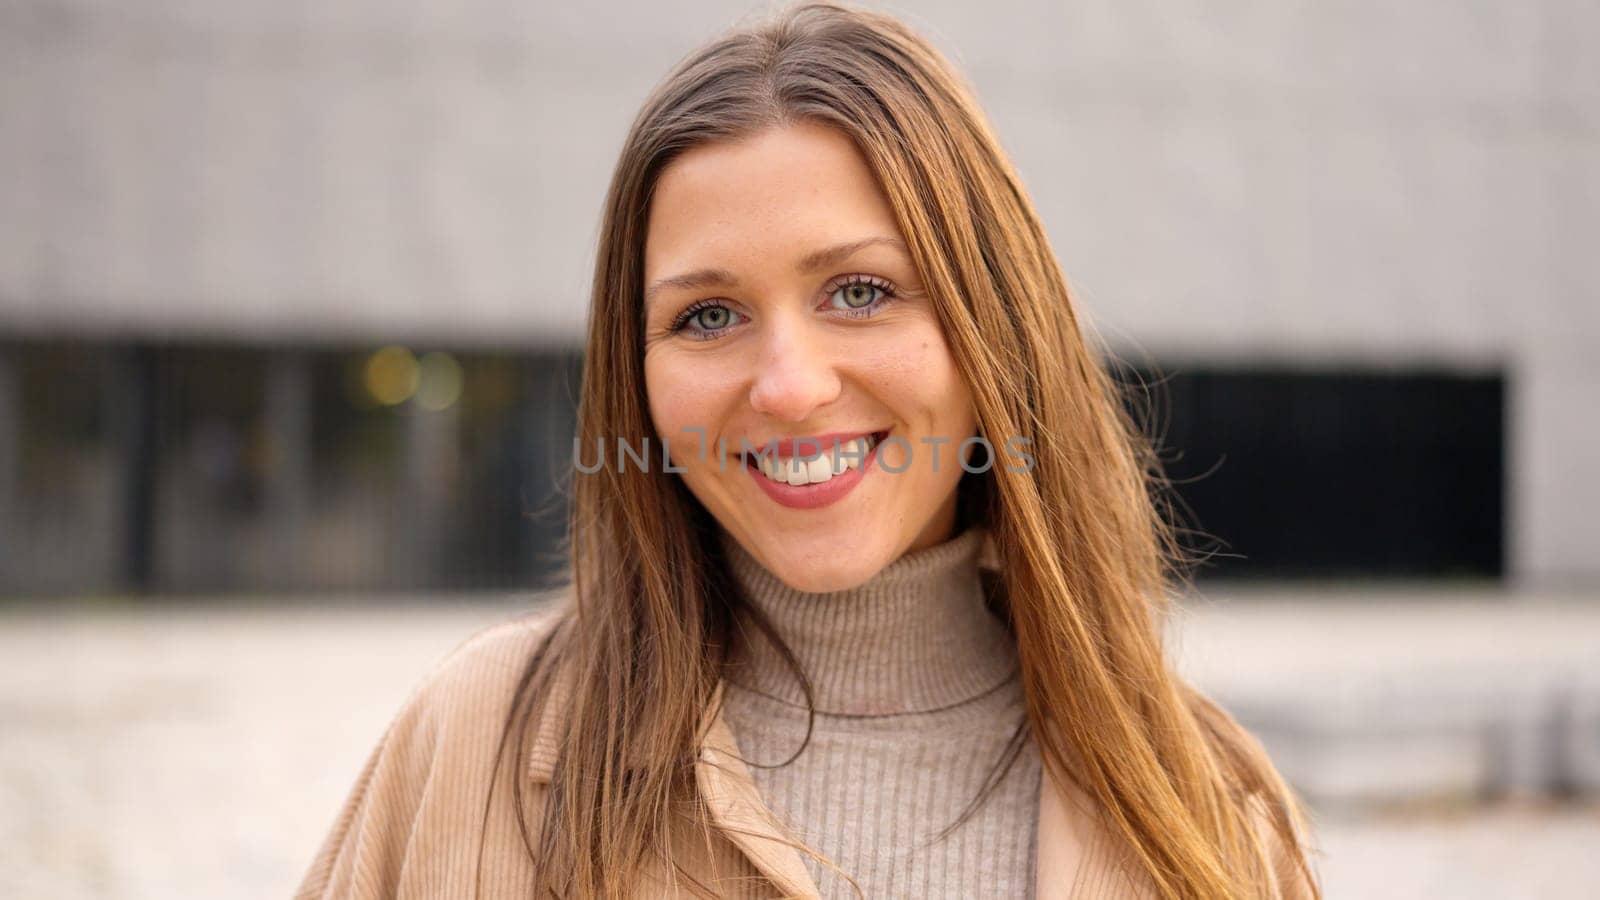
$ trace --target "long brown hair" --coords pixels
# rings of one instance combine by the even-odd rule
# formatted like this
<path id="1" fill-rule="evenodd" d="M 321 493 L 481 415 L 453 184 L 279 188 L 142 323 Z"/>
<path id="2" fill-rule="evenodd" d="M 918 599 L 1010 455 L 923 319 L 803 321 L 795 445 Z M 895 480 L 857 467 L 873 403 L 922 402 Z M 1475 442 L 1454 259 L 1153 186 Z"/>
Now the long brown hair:
<path id="1" fill-rule="evenodd" d="M 1167 482 L 1151 440 L 1128 410 L 1102 350 L 1087 343 L 1065 281 L 1030 201 L 966 85 L 932 46 L 890 16 L 824 3 L 806 3 L 764 24 L 728 33 L 684 59 L 647 100 L 627 135 L 607 196 L 599 239 L 577 427 L 580 446 L 660 446 L 648 414 L 642 359 L 642 258 L 653 186 L 666 164 L 693 147 L 804 119 L 831 125 L 854 139 L 886 193 L 958 363 L 969 380 L 982 433 L 997 447 L 1014 436 L 1031 440 L 1032 471 L 997 465 L 966 483 L 999 553 L 998 600 L 1016 633 L 1031 730 L 1050 778 L 1075 781 L 1100 806 L 1136 864 L 1165 897 L 1237 898 L 1271 896 L 1274 851 L 1253 824 L 1261 810 L 1313 894 L 1317 892 L 1298 839 L 1302 812 L 1255 740 L 1172 671 L 1161 640 L 1167 600 L 1194 562 L 1178 542 Z M 692 778 L 700 726 L 723 672 L 742 606 L 719 554 L 709 515 L 676 477 L 618 464 L 571 479 L 571 599 L 558 627 L 524 673 L 506 730 L 525 747 L 535 707 L 562 661 L 578 660 L 558 758 L 535 839 L 523 828 L 539 870 L 538 894 L 622 895 L 647 859 L 672 861 L 668 833 L 681 816 L 708 828 Z"/>

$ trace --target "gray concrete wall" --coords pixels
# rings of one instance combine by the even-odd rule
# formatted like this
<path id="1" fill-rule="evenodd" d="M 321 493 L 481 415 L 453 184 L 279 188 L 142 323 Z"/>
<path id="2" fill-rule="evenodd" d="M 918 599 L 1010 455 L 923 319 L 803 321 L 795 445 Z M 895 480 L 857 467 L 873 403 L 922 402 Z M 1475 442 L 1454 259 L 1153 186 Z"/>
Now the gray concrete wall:
<path id="1" fill-rule="evenodd" d="M 1090 321 L 1113 344 L 1183 360 L 1505 368 L 1512 376 L 1510 569 L 1526 581 L 1600 577 L 1590 518 L 1600 504 L 1600 430 L 1585 417 L 1600 387 L 1600 264 L 1589 250 L 1600 231 L 1600 57 L 1591 51 L 1600 7 L 1571 0 L 1511 4 L 1222 2 L 1186 5 L 1146 1 L 938 3 L 894 7 L 936 40 L 969 74 L 1033 193 Z M 598 204 L 617 145 L 640 100 L 670 63 L 716 29 L 759 7 L 729 2 L 646 4 L 602 11 L 504 1 L 311 4 L 11 0 L 0 11 L 0 328 L 9 330 L 428 338 L 569 343 L 581 334 Z"/>

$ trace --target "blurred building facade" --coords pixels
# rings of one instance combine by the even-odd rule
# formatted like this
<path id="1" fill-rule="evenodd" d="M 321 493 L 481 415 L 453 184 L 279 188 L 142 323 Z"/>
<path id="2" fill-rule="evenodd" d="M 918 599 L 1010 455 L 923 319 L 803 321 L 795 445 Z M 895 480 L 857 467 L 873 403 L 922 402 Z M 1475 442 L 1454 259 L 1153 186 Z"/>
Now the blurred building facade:
<path id="1" fill-rule="evenodd" d="M 720 28 L 764 8 L 716 2 L 641 6 L 622 15 L 502 1 L 309 4 L 13 0 L 0 10 L 0 593 L 520 585 L 557 565 L 562 489 L 599 204 L 621 136 L 650 87 L 678 57 Z M 1600 264 L 1589 250 L 1600 230 L 1600 62 L 1585 44 L 1600 10 L 1564 0 L 1510 6 L 1224 3 L 1181 9 L 1146 1 L 887 5 L 935 40 L 969 76 L 1038 205 L 1089 325 L 1145 378 L 1165 383 L 1153 422 L 1200 527 L 1226 541 L 1223 570 L 1246 574 L 1411 574 L 1597 580 L 1591 512 L 1600 506 L 1600 429 L 1584 415 L 1600 391 Z"/>

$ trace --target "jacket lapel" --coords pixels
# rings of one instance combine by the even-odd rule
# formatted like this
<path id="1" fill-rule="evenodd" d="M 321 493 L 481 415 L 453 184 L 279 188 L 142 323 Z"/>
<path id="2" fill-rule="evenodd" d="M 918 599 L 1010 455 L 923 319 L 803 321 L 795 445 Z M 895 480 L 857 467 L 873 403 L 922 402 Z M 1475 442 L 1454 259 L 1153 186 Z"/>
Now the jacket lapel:
<path id="1" fill-rule="evenodd" d="M 529 754 L 528 775 L 537 784 L 548 784 L 552 781 L 554 769 L 560 746 L 560 740 L 566 729 L 565 716 L 575 680 L 575 672 L 570 665 L 561 665 L 554 674 L 547 698 L 543 701 Z"/>
<path id="2" fill-rule="evenodd" d="M 718 684 L 711 707 L 718 710 L 707 731 L 696 773 L 702 797 L 717 824 L 759 870 L 780 889 L 785 897 L 819 898 L 820 894 L 797 849 L 760 797 L 759 790 L 739 753 L 735 737 L 720 713 L 722 684 Z"/>
<path id="3" fill-rule="evenodd" d="M 1035 895 L 1037 900 L 1138 900 L 1155 897 L 1155 892 L 1137 871 L 1127 866 L 1117 838 L 1106 826 L 1089 797 L 1072 782 L 1062 789 L 1045 773 L 1041 786 L 1036 831 Z M 819 898 L 820 894 L 798 850 L 790 846 L 782 828 L 760 797 L 758 788 L 740 757 L 734 733 L 720 714 L 720 683 L 712 705 L 719 711 L 709 724 L 697 771 L 702 796 L 719 828 L 741 849 L 753 865 L 778 886 L 785 897 Z"/>
<path id="4" fill-rule="evenodd" d="M 1041 786 L 1036 834 L 1036 900 L 1100 900 L 1104 898 L 1142 898 L 1155 896 L 1146 882 L 1121 862 L 1118 843 L 1105 826 L 1088 797 L 1074 783 L 1060 789 L 1045 770 Z M 701 753 L 695 767 L 698 787 L 713 821 L 758 870 L 778 887 L 785 897 L 820 898 L 820 894 L 801 856 L 762 799 L 747 766 L 742 761 L 735 736 L 721 713 L 721 686 L 719 682 L 710 707 L 718 712 L 706 723 Z M 572 690 L 574 673 L 564 665 L 557 673 L 535 731 L 529 756 L 528 774 L 536 783 L 550 783 L 565 723 L 560 719 Z"/>
<path id="5" fill-rule="evenodd" d="M 1036 900 L 1153 900 L 1157 895 L 1153 884 L 1141 870 L 1131 864 L 1121 839 L 1098 811 L 1096 804 L 1076 784 L 1069 781 L 1064 788 L 1058 786 L 1045 770 L 1040 793 L 1040 806 L 1037 830 L 1036 875 Z"/>
<path id="6" fill-rule="evenodd" d="M 1074 833 L 1079 823 L 1074 822 L 1066 807 L 1067 801 L 1046 770 L 1042 774 L 1037 828 L 1036 859 L 1036 900 L 1069 900 L 1078 870 L 1082 863 L 1084 845 L 1080 835 Z"/>
<path id="7" fill-rule="evenodd" d="M 785 897 L 820 898 L 819 892 L 800 856 L 764 803 L 746 765 L 742 762 L 734 735 L 720 713 L 722 684 L 718 684 L 710 707 L 718 711 L 703 728 L 702 750 L 695 767 L 698 789 L 714 823 L 765 877 L 778 887 Z M 562 718 L 573 689 L 574 672 L 564 665 L 556 674 L 536 728 L 529 754 L 528 775 L 537 783 L 547 784 L 551 781 L 565 723 Z"/>

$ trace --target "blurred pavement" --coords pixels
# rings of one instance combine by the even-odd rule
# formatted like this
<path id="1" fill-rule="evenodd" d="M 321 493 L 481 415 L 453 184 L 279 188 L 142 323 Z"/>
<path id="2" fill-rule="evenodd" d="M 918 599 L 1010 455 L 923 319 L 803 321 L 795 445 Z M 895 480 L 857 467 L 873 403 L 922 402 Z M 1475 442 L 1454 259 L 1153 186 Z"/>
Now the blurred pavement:
<path id="1" fill-rule="evenodd" d="M 430 665 L 476 629 L 520 612 L 531 599 L 470 595 L 407 603 L 193 603 L 129 608 L 116 603 L 68 611 L 23 607 L 0 610 L 0 863 L 0 896 L 39 898 L 287 897 L 323 838 L 359 767 L 399 705 Z M 1511 598 L 1470 588 L 1277 587 L 1207 587 L 1207 601 L 1187 603 L 1174 618 L 1175 650 L 1185 670 L 1262 736 L 1283 769 L 1314 801 L 1325 880 L 1332 898 L 1590 898 L 1600 883 L 1600 782 L 1581 783 L 1600 748 L 1592 717 L 1600 653 L 1600 598 Z"/>

